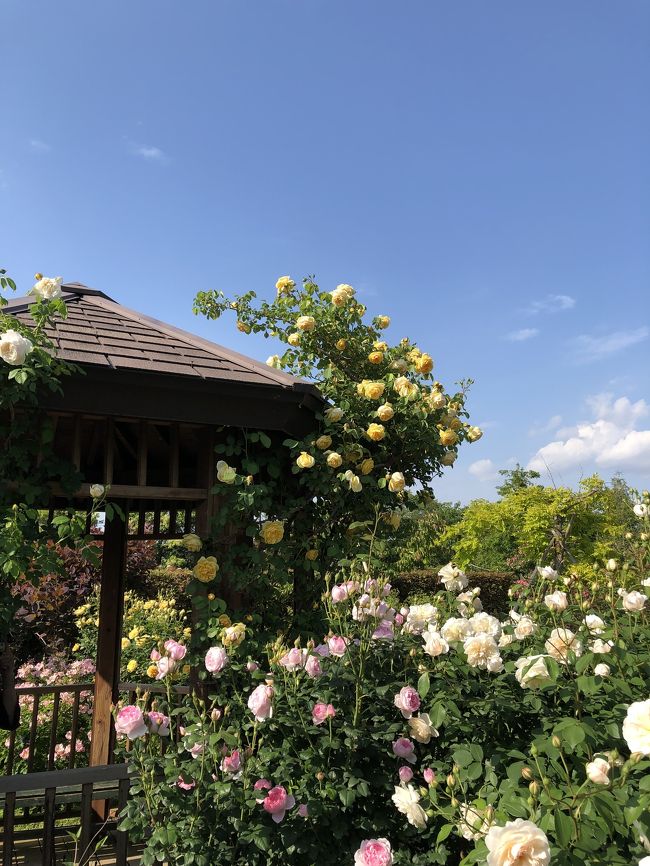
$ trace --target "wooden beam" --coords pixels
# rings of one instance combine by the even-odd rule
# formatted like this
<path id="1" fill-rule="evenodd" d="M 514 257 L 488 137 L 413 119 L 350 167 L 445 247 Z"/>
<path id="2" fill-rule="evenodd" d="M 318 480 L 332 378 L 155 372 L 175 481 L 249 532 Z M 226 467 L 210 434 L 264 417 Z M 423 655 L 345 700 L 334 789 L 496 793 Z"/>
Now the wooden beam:
<path id="1" fill-rule="evenodd" d="M 99 613 L 99 623 L 92 723 L 92 734 L 89 766 L 98 766 L 110 763 L 113 733 L 112 706 L 118 699 L 125 578 L 127 535 L 127 524 L 115 514 L 112 520 L 106 522 L 104 538 Z"/>
<path id="2" fill-rule="evenodd" d="M 141 487 L 137 485 L 113 484 L 109 489 L 109 499 L 131 499 L 136 500 L 141 499 L 171 501 L 188 501 L 199 502 L 208 498 L 208 488 L 183 488 L 148 486 Z M 90 498 L 90 484 L 84 483 L 74 494 L 74 498 Z M 57 496 L 64 496 L 61 488 L 55 485 L 52 492 Z"/>

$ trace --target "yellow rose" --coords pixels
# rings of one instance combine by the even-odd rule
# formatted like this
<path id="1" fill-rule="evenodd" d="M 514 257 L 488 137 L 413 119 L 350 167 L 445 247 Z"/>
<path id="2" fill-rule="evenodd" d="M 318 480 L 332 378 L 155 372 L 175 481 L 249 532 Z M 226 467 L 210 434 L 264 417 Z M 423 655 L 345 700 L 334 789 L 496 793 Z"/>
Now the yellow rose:
<path id="1" fill-rule="evenodd" d="M 287 341 L 290 345 L 295 347 L 299 345 L 300 341 L 300 333 L 294 332 L 288 335 Z"/>
<path id="2" fill-rule="evenodd" d="M 295 282 L 288 276 L 281 276 L 277 281 L 275 285 L 277 292 L 278 296 L 290 293 L 295 286 Z"/>
<path id="3" fill-rule="evenodd" d="M 371 473 L 374 468 L 374 462 L 372 458 L 367 458 L 361 462 L 358 468 L 362 475 L 367 475 Z"/>
<path id="4" fill-rule="evenodd" d="M 458 440 L 458 435 L 454 430 L 450 429 L 441 429 L 439 432 L 439 436 L 441 444 L 445 446 L 452 446 L 456 444 Z"/>
<path id="5" fill-rule="evenodd" d="M 391 492 L 397 493 L 403 491 L 405 484 L 405 480 L 404 475 L 400 472 L 393 472 L 388 478 L 388 487 Z"/>
<path id="6" fill-rule="evenodd" d="M 384 358 L 384 354 L 380 351 L 372 351 L 368 356 L 369 362 L 376 365 L 382 363 Z"/>
<path id="7" fill-rule="evenodd" d="M 147 670 L 147 674 L 150 678 L 155 679 L 158 673 L 158 669 L 156 665 L 152 664 L 148 666 Z"/>
<path id="8" fill-rule="evenodd" d="M 446 452 L 442 457 L 440 461 L 442 465 L 448 466 L 452 466 L 455 461 L 457 456 L 455 452 Z"/>
<path id="9" fill-rule="evenodd" d="M 246 627 L 242 622 L 224 628 L 221 634 L 221 638 L 222 642 L 225 647 L 234 647 L 239 646 L 245 637 Z"/>
<path id="10" fill-rule="evenodd" d="M 237 328 L 240 332 L 244 333 L 249 334 L 251 330 L 251 327 L 245 323 L 240 320 L 237 320 L 236 325 Z"/>
<path id="11" fill-rule="evenodd" d="M 373 343 L 373 347 L 375 350 L 385 352 L 388 348 L 388 344 L 384 341 L 376 341 Z"/>
<path id="12" fill-rule="evenodd" d="M 128 663 L 126 667 L 126 669 L 128 673 L 132 673 L 136 671 L 138 664 L 136 660 L 135 659 L 131 659 Z"/>
<path id="13" fill-rule="evenodd" d="M 418 386 L 411 382 L 405 376 L 401 376 L 396 378 L 393 385 L 394 389 L 400 397 L 407 398 L 407 399 L 416 395 L 419 391 Z"/>
<path id="14" fill-rule="evenodd" d="M 353 492 L 357 493 L 362 491 L 362 484 L 358 476 L 349 469 L 344 475 L 344 479 L 349 483 L 349 489 Z"/>
<path id="15" fill-rule="evenodd" d="M 331 468 L 337 468 L 341 466 L 343 461 L 341 456 L 338 452 L 333 452 L 328 455 L 326 460 L 327 464 Z"/>
<path id="16" fill-rule="evenodd" d="M 275 544 L 280 542 L 284 535 L 284 523 L 281 521 L 265 521 L 260 528 L 260 535 L 263 541 L 267 544 Z"/>
<path id="17" fill-rule="evenodd" d="M 130 646 L 131 642 L 128 638 L 124 637 L 126 638 L 122 638 L 121 643 L 121 650 L 125 650 Z"/>
<path id="18" fill-rule="evenodd" d="M 313 467 L 315 463 L 315 459 L 312 455 L 305 451 L 302 451 L 296 460 L 296 463 L 300 469 L 308 469 Z"/>
<path id="19" fill-rule="evenodd" d="M 468 441 L 472 442 L 477 441 L 483 436 L 483 431 L 478 427 L 474 426 L 470 427 L 467 433 L 467 437 Z"/>
<path id="20" fill-rule="evenodd" d="M 318 551 L 315 549 L 310 549 L 306 552 L 305 556 L 307 560 L 311 561 L 315 561 L 318 557 Z"/>
<path id="21" fill-rule="evenodd" d="M 199 536 L 193 533 L 184 534 L 182 540 L 183 547 L 187 550 L 191 552 L 196 552 L 200 551 L 202 546 L 202 542 Z"/>
<path id="22" fill-rule="evenodd" d="M 357 385 L 357 391 L 359 395 L 364 397 L 367 399 L 378 399 L 383 395 L 385 388 L 385 382 L 364 380 Z"/>
<path id="23" fill-rule="evenodd" d="M 354 289 L 351 285 L 347 284 L 338 284 L 336 290 L 345 293 L 348 299 L 352 299 L 355 293 Z"/>
<path id="24" fill-rule="evenodd" d="M 408 360 L 413 364 L 416 364 L 422 356 L 422 351 L 415 347 L 409 351 L 407 355 Z"/>
<path id="25" fill-rule="evenodd" d="M 331 423 L 339 422 L 343 416 L 343 410 L 337 407 L 330 407 L 325 411 L 324 416 L 327 421 Z"/>
<path id="26" fill-rule="evenodd" d="M 417 372 L 421 374 L 427 374 L 431 372 L 434 365 L 432 357 L 428 354 L 424 353 L 418 359 L 415 364 Z"/>
<path id="27" fill-rule="evenodd" d="M 351 296 L 342 287 L 338 287 L 330 293 L 333 304 L 338 307 L 342 307 L 349 301 Z"/>
<path id="28" fill-rule="evenodd" d="M 191 669 L 189 664 L 185 664 L 182 668 L 182 673 L 185 675 L 189 674 Z"/>
<path id="29" fill-rule="evenodd" d="M 427 401 L 433 410 L 438 409 L 444 408 L 447 402 L 446 398 L 443 393 L 435 389 L 431 391 L 431 392 L 427 399 Z"/>
<path id="30" fill-rule="evenodd" d="M 463 424 L 459 418 L 455 417 L 456 418 L 451 418 L 448 425 L 452 430 L 457 431 L 462 428 Z"/>
<path id="31" fill-rule="evenodd" d="M 219 460 L 216 465 L 217 471 L 217 478 L 221 483 L 232 484 L 235 482 L 237 474 L 236 470 L 228 465 L 225 461 Z"/>
<path id="32" fill-rule="evenodd" d="M 377 409 L 376 413 L 380 420 L 384 422 L 388 421 L 392 419 L 394 415 L 394 409 L 390 404 L 387 403 L 382 405 Z"/>
<path id="33" fill-rule="evenodd" d="M 331 446 L 332 442 L 332 437 L 328 435 L 321 435 L 316 439 L 315 443 L 316 447 L 322 450 L 327 450 Z"/>
<path id="34" fill-rule="evenodd" d="M 73 644 L 72 651 L 75 652 L 79 651 L 81 647 L 79 643 Z"/>
<path id="35" fill-rule="evenodd" d="M 201 582 L 206 583 L 210 582 L 215 578 L 219 568 L 216 558 L 213 555 L 208 557 L 202 557 L 199 559 L 194 567 L 193 572 L 194 577 Z"/>
<path id="36" fill-rule="evenodd" d="M 396 372 L 403 373 L 408 369 L 408 363 L 403 359 L 398 359 L 391 364 L 391 369 L 395 370 Z"/>
<path id="37" fill-rule="evenodd" d="M 128 638 L 132 640 L 138 637 L 140 630 L 138 627 L 134 627 L 128 634 Z"/>
<path id="38" fill-rule="evenodd" d="M 382 424 L 371 423 L 368 427 L 366 431 L 366 436 L 373 441 L 377 442 L 382 440 L 385 436 L 385 429 Z"/>
<path id="39" fill-rule="evenodd" d="M 280 357 L 276 354 L 273 355 L 268 357 L 266 361 L 266 365 L 271 367 L 275 369 L 281 369 L 281 361 Z"/>
<path id="40" fill-rule="evenodd" d="M 229 627 L 232 623 L 232 622 L 229 616 L 225 614 L 219 615 L 218 621 L 219 625 L 223 628 Z"/>
<path id="41" fill-rule="evenodd" d="M 208 600 L 213 601 L 214 601 L 216 597 L 214 593 L 208 593 L 208 597 L 207 595 Z"/>
<path id="42" fill-rule="evenodd" d="M 378 316 L 375 318 L 375 322 L 378 328 L 383 330 L 389 327 L 391 321 L 389 316 Z"/>
<path id="43" fill-rule="evenodd" d="M 347 340 L 343 339 L 338 339 L 335 345 L 335 346 L 337 350 L 342 351 L 347 347 Z"/>
<path id="44" fill-rule="evenodd" d="M 313 330 L 315 326 L 315 318 L 312 316 L 300 316 L 296 322 L 296 326 L 298 330 L 308 332 Z"/>

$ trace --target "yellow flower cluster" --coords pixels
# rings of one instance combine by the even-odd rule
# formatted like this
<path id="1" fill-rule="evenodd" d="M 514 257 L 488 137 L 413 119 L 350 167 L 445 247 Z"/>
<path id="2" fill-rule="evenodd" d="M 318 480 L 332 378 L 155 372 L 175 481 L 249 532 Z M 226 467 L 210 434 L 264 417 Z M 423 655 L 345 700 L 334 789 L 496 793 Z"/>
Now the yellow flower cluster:
<path id="1" fill-rule="evenodd" d="M 204 583 L 209 583 L 215 578 L 219 568 L 216 558 L 213 555 L 208 557 L 200 557 L 193 569 L 193 574 L 196 579 Z"/>

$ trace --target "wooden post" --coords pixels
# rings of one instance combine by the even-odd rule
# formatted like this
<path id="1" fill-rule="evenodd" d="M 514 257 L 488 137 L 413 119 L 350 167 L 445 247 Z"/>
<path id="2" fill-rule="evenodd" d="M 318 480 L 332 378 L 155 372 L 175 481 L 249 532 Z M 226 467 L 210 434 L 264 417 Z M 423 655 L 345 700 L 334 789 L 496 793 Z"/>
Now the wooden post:
<path id="1" fill-rule="evenodd" d="M 127 524 L 115 513 L 113 519 L 106 521 L 103 548 L 102 573 L 99 612 L 99 622 L 90 755 L 89 766 L 105 765 L 111 762 L 113 730 L 111 710 L 118 697 L 118 690 L 120 667 L 126 560 Z"/>

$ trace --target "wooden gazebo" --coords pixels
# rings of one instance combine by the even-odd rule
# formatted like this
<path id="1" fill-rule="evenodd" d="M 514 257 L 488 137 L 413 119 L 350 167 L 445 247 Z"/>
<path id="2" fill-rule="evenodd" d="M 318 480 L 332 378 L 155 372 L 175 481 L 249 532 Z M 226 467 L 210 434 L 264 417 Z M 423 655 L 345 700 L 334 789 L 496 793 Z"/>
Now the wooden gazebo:
<path id="1" fill-rule="evenodd" d="M 84 372 L 65 379 L 63 395 L 47 394 L 42 405 L 55 424 L 54 453 L 73 462 L 85 480 L 75 495 L 79 508 L 90 506 L 90 484 L 110 485 L 110 500 L 118 503 L 131 520 L 107 520 L 104 535 L 96 673 L 94 694 L 90 766 L 104 765 L 111 760 L 111 705 L 118 697 L 126 548 L 129 539 L 177 538 L 191 530 L 205 534 L 218 500 L 210 491 L 215 483 L 214 429 L 221 425 L 303 436 L 313 425 L 313 414 L 322 404 L 317 388 L 259 362 L 124 307 L 99 291 L 74 282 L 62 286 L 68 315 L 49 332 L 60 358 L 77 363 Z M 12 300 L 3 310 L 29 324 L 29 297 Z M 51 500 L 41 506 L 52 509 L 70 507 L 70 500 L 53 491 Z"/>

